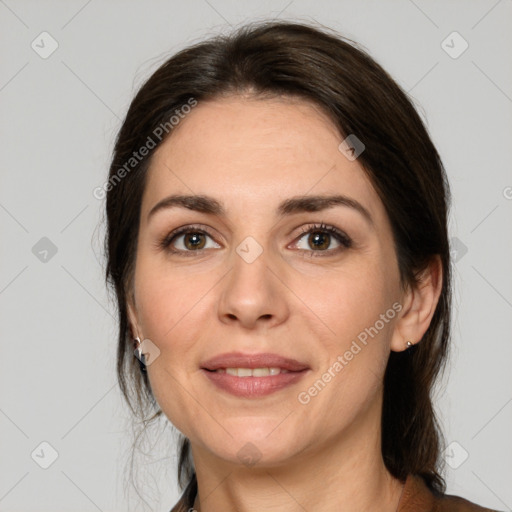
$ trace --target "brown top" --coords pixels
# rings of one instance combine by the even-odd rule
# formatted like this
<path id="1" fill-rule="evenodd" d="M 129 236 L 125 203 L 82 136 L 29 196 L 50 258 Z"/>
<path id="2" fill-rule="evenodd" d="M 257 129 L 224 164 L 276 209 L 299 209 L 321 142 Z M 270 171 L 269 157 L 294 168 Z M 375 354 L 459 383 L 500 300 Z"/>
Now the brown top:
<path id="1" fill-rule="evenodd" d="M 409 474 L 406 480 L 396 512 L 500 512 L 487 508 L 483 507 L 457 496 L 447 495 L 436 496 L 427 486 L 423 479 L 420 476 Z M 187 503 L 185 497 L 186 491 L 176 505 L 172 508 L 170 512 L 193 512 L 193 497 L 191 503 Z"/>
<path id="2" fill-rule="evenodd" d="M 458 496 L 448 495 L 435 496 L 420 476 L 414 475 L 408 475 L 398 506 L 397 512 L 499 512 L 478 505 Z"/>

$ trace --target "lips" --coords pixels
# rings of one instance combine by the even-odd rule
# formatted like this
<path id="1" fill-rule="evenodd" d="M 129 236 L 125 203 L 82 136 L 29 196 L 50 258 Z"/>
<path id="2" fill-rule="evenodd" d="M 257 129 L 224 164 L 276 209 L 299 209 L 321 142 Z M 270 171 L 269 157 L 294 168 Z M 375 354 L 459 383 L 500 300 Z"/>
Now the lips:
<path id="1" fill-rule="evenodd" d="M 220 369 L 235 368 L 246 368 L 250 369 L 263 368 L 278 368 L 292 372 L 298 372 L 303 371 L 309 368 L 307 364 L 298 361 L 294 359 L 280 356 L 276 354 L 266 353 L 254 354 L 229 353 L 225 354 L 221 354 L 210 359 L 201 364 L 201 368 L 206 370 L 213 371 Z"/>
<path id="2" fill-rule="evenodd" d="M 237 397 L 250 398 L 258 398 L 278 391 L 297 382 L 308 372 L 310 366 L 297 360 L 269 353 L 254 354 L 230 353 L 217 356 L 201 364 L 201 370 L 208 380 L 219 389 Z"/>

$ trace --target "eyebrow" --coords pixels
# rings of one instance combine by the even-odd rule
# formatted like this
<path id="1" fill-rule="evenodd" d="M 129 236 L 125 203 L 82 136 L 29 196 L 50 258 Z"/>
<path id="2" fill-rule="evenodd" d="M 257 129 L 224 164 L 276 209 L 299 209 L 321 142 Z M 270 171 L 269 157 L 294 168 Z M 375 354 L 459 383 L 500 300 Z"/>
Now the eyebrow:
<path id="1" fill-rule="evenodd" d="M 288 199 L 279 204 L 276 212 L 278 216 L 282 217 L 303 212 L 316 212 L 338 206 L 342 206 L 351 208 L 360 213 L 371 226 L 374 226 L 374 221 L 369 211 L 360 203 L 354 199 L 343 195 L 317 195 L 313 196 L 296 196 Z M 212 197 L 204 195 L 170 195 L 154 205 L 148 214 L 147 221 L 159 211 L 176 207 L 188 209 L 202 213 L 211 214 L 222 217 L 226 215 L 226 211 L 221 202 Z"/>

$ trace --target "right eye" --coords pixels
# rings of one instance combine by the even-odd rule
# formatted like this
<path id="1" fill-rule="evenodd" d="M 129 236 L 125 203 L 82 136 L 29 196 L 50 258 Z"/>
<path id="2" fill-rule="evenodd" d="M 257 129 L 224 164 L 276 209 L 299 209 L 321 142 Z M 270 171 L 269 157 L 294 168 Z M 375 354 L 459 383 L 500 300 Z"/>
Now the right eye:
<path id="1" fill-rule="evenodd" d="M 159 243 L 160 248 L 170 251 L 172 253 L 179 253 L 183 254 L 188 253 L 200 252 L 204 249 L 219 248 L 221 247 L 213 241 L 211 236 L 206 230 L 191 226 L 185 226 L 172 232 L 163 238 Z M 213 245 L 208 246 L 208 237 L 213 243 Z"/>

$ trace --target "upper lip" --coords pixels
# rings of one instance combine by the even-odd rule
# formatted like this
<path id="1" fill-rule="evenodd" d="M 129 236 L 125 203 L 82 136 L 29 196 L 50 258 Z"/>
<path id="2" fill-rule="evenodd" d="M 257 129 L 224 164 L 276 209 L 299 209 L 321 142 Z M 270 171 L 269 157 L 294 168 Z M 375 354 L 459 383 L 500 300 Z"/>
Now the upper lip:
<path id="1" fill-rule="evenodd" d="M 260 368 L 279 368 L 291 371 L 302 371 L 308 369 L 308 365 L 291 358 L 284 357 L 279 355 L 270 353 L 248 354 L 237 352 L 231 352 L 218 355 L 202 363 L 201 368 L 212 371 L 219 369 L 232 368 L 247 368 L 251 369 Z"/>

